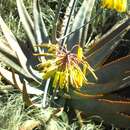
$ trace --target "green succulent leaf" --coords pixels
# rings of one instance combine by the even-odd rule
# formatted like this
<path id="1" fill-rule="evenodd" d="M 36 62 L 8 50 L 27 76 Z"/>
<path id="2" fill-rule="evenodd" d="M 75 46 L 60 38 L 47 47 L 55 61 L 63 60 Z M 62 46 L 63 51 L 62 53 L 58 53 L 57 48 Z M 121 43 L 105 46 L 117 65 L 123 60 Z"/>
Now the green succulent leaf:
<path id="1" fill-rule="evenodd" d="M 17 72 L 25 76 L 26 77 L 30 78 L 30 77 L 26 72 L 24 69 L 11 59 L 5 56 L 5 52 L 4 55 L 1 51 L 0 53 L 0 57 L 1 61 L 2 61 L 8 65 L 9 66 L 16 70 Z"/>
<path id="2" fill-rule="evenodd" d="M 7 42 L 6 40 L 5 42 L 5 40 L 1 38 L 0 41 L 0 51 L 2 51 L 6 54 L 7 54 L 12 57 L 16 59 L 17 59 L 16 53 L 10 48 Z"/>
<path id="3" fill-rule="evenodd" d="M 111 54 L 116 47 L 117 47 L 120 42 L 122 38 L 122 36 L 119 36 L 122 34 L 118 34 L 118 36 L 114 37 L 114 38 L 107 42 L 105 42 L 107 43 L 103 45 L 105 46 L 103 46 L 91 54 L 92 55 L 87 56 L 87 60 L 89 63 L 94 69 L 99 67 L 102 66 L 102 65 L 105 61 Z"/>
<path id="4" fill-rule="evenodd" d="M 57 41 L 57 30 L 59 17 L 61 9 L 61 8 L 63 1 L 64 0 L 59 0 L 56 11 L 54 20 L 53 25 L 53 27 L 51 35 L 51 39 L 52 43 L 56 43 Z"/>
<path id="5" fill-rule="evenodd" d="M 113 124 L 117 127 L 128 128 L 130 128 L 130 118 L 129 113 L 130 115 L 130 108 L 129 110 L 130 104 L 130 100 L 127 100 L 116 95 L 111 96 L 105 96 L 105 95 L 101 97 L 96 96 L 94 97 L 90 95 L 81 94 L 73 91 L 71 94 L 71 100 L 69 102 L 70 105 L 76 109 L 80 110 L 85 113 L 88 117 L 93 116 L 93 117 L 96 116 L 96 117 L 98 116 L 102 118 L 107 123 Z"/>
<path id="6" fill-rule="evenodd" d="M 13 50 L 14 50 L 17 56 L 20 63 L 20 64 L 26 72 L 30 78 L 34 79 L 37 83 L 38 82 L 36 78 L 29 72 L 29 68 L 27 67 L 31 67 L 30 68 L 32 67 L 28 64 L 28 60 L 27 57 L 26 57 L 18 43 L 17 39 L 15 37 L 8 27 L 6 25 L 2 18 L 0 16 L 0 26 L 2 30 L 4 35 L 6 38 L 9 44 L 12 49 Z"/>
<path id="7" fill-rule="evenodd" d="M 95 70 L 95 73 L 98 78 L 98 79 L 96 82 L 95 80 L 89 73 L 87 76 L 88 80 L 91 82 L 101 83 L 105 83 L 113 81 L 115 79 L 121 80 L 127 76 L 128 76 L 130 68 L 130 55 L 129 55 L 125 57 L 124 57 L 109 63 Z"/>
<path id="8" fill-rule="evenodd" d="M 26 32 L 28 36 L 28 37 L 30 40 L 32 44 L 31 46 L 30 44 L 31 47 L 36 44 L 36 40 L 34 34 L 34 25 L 26 9 L 24 5 L 23 0 L 16 0 L 17 4 L 18 11 L 20 18 L 20 19 L 22 22 L 24 29 Z"/>
<path id="9" fill-rule="evenodd" d="M 95 1 L 96 0 L 84 0 L 76 16 L 75 17 L 71 30 L 72 31 L 74 31 L 78 28 L 84 25 L 84 23 L 89 21 L 91 16 L 91 14 Z M 83 29 L 79 29 L 81 30 L 77 30 L 75 33 L 71 34 L 68 40 L 68 48 L 72 48 L 77 42 L 83 44 L 81 43 L 82 39 L 84 39 L 82 36 L 86 36 L 83 34 Z M 89 25 L 86 25 L 85 30 L 87 30 L 87 26 Z M 87 32 L 85 31 L 84 33 L 86 34 Z M 85 37 L 85 42 L 86 42 L 86 38 Z"/>
<path id="10" fill-rule="evenodd" d="M 120 23 L 118 23 L 110 30 L 99 39 L 95 41 L 93 42 L 95 43 L 91 43 L 92 45 L 88 50 L 86 53 L 86 55 L 90 55 L 100 48 L 105 44 L 108 44 L 106 43 L 112 40 L 112 39 L 118 36 L 118 32 L 120 34 L 121 33 L 122 34 L 125 30 L 126 29 L 127 29 L 130 24 L 130 18 L 126 18 L 120 21 L 118 22 Z"/>
<path id="11" fill-rule="evenodd" d="M 119 23 L 113 27 L 109 32 L 108 30 L 108 33 L 101 37 L 102 38 L 98 41 L 97 42 L 95 46 L 93 47 L 92 48 L 93 52 L 91 53 L 91 47 L 90 50 L 86 55 L 88 55 L 87 57 L 88 61 L 94 69 L 95 68 L 100 67 L 110 55 L 118 44 L 119 44 L 119 41 L 123 38 L 123 34 L 128 30 L 130 23 L 130 19 L 122 19 L 124 20 L 120 21 L 120 25 Z M 88 53 L 90 53 L 90 54 L 88 54 Z"/>
<path id="12" fill-rule="evenodd" d="M 34 30 L 36 38 L 37 43 L 39 44 L 44 43 L 48 43 L 49 38 L 48 40 L 48 34 L 46 29 L 45 24 L 42 18 L 41 11 L 39 5 L 39 0 L 33 0 L 33 9 L 34 23 Z"/>
<path id="13" fill-rule="evenodd" d="M 101 67 L 96 70 L 95 69 L 95 73 L 98 78 L 97 82 L 89 73 L 87 77 L 89 81 L 89 83 L 85 86 L 81 87 L 80 90 L 82 93 L 95 94 L 101 94 L 113 92 L 119 90 L 123 88 L 126 88 L 130 83 L 129 73 L 130 69 L 130 55 L 124 57 L 112 62 Z"/>
<path id="14" fill-rule="evenodd" d="M 67 8 L 66 9 L 65 15 L 62 23 L 61 34 L 60 40 L 61 38 L 62 40 L 61 42 L 62 44 L 63 45 L 66 43 L 67 37 L 64 38 L 64 36 L 68 34 L 71 28 L 71 25 L 72 17 L 74 17 L 74 10 L 76 6 L 77 0 L 70 0 L 70 1 Z"/>
<path id="15" fill-rule="evenodd" d="M 10 84 L 15 85 L 13 77 L 12 72 L 11 72 L 7 70 L 2 67 L 0 67 L 0 73 Z M 31 86 L 31 84 L 30 86 L 28 82 L 26 85 L 27 91 L 28 94 L 41 95 L 44 93 L 42 90 L 36 88 Z M 23 88 L 23 84 L 21 80 L 20 81 L 20 76 L 19 75 L 15 73 L 15 78 L 17 82 L 17 84 L 19 88 L 19 89 L 22 93 Z M 26 80 L 25 82 L 27 82 Z"/>
<path id="16" fill-rule="evenodd" d="M 103 84 L 97 83 L 88 83 L 85 87 L 81 87 L 79 91 L 85 94 L 87 93 L 88 94 L 105 94 L 117 91 L 128 87 L 129 84 L 130 86 L 130 81 L 129 77 L 127 77 L 121 80 L 114 80 L 110 82 L 106 83 L 101 83 Z"/>
<path id="17" fill-rule="evenodd" d="M 27 90 L 26 85 L 25 83 L 23 87 L 22 94 L 23 100 L 26 107 L 32 106 L 33 104 L 29 96 Z"/>

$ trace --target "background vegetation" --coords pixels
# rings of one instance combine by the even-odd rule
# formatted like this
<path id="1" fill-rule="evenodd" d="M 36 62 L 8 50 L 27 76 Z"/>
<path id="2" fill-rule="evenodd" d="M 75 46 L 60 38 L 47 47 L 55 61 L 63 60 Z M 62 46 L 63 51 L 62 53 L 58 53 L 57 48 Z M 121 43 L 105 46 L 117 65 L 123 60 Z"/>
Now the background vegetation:
<path id="1" fill-rule="evenodd" d="M 18 130 L 19 125 L 23 124 L 23 122 L 27 119 L 31 121 L 28 123 L 32 123 L 33 120 L 37 121 L 35 125 L 39 124 L 38 120 L 41 119 L 43 123 L 46 123 L 49 118 L 49 116 L 47 120 L 47 116 L 52 114 L 49 114 L 53 111 L 52 109 L 48 109 L 48 111 L 40 110 L 33 110 L 29 108 L 25 109 L 23 108 L 23 104 L 21 95 L 14 89 L 5 82 L 3 78 L 1 78 L 0 89 L 0 130 Z M 22 27 L 18 14 L 15 0 L 0 0 L 0 14 L 3 18 L 9 27 L 18 39 L 24 42 L 27 42 L 27 39 Z M 124 16 L 117 13 L 113 11 L 112 12 L 107 10 L 106 10 L 102 12 L 101 13 L 99 9 L 100 16 L 98 17 L 92 22 L 90 27 L 93 33 L 92 32 L 92 37 L 94 37 L 98 34 L 99 36 L 103 34 L 107 31 L 119 20 Z M 42 11 L 42 15 L 44 19 L 47 26 L 48 31 L 51 32 L 52 27 L 54 19 L 55 8 L 58 0 L 42 0 L 41 3 Z M 54 116 L 48 124 L 47 123 L 46 129 L 51 130 L 59 130 L 67 128 L 72 130 L 76 130 L 79 126 L 77 118 L 73 123 L 70 123 L 70 125 L 66 125 L 66 121 L 55 117 Z M 102 125 L 102 121 L 101 123 L 95 123 L 94 121 L 90 120 L 89 121 L 85 121 L 85 124 L 86 125 L 82 126 L 81 130 L 102 130 L 107 129 Z M 31 14 L 32 10 L 32 0 L 24 0 L 27 8 L 30 14 Z M 63 5 L 62 10 L 60 16 L 61 20 L 63 18 L 66 6 L 67 6 L 66 1 L 68 0 L 66 0 Z M 97 7 L 99 6 L 97 1 L 95 8 L 94 8 L 92 16 L 94 17 L 96 15 Z M 113 55 L 118 57 L 120 55 L 120 51 L 119 50 L 117 55 L 116 51 L 117 52 L 116 50 Z M 109 126 L 108 129 L 117 130 L 117 128 L 113 128 L 113 126 Z M 79 7 L 82 1 L 83 0 L 79 0 Z M 39 115 L 43 115 L 43 118 L 39 117 Z M 0 32 L 0 37 L 2 37 L 2 35 Z M 32 130 L 31 127 L 30 129 L 26 129 L 28 130 Z M 3 65 L 2 61 L 0 65 Z M 45 129 L 43 128 L 38 128 L 41 129 Z M 22 128 L 19 130 L 23 130 Z"/>

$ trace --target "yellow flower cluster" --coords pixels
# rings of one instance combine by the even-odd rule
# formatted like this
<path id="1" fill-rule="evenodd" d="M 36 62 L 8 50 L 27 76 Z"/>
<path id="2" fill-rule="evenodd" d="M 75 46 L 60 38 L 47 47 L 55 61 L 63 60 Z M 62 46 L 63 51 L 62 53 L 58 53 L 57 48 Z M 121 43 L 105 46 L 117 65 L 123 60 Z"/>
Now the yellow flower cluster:
<path id="1" fill-rule="evenodd" d="M 102 7 L 110 9 L 114 9 L 119 12 L 126 12 L 127 10 L 127 0 L 102 0 Z"/>
<path id="2" fill-rule="evenodd" d="M 67 51 L 66 47 L 57 47 L 57 45 L 54 46 L 54 43 L 53 45 L 49 45 L 48 48 L 46 45 L 42 45 L 47 48 L 49 49 L 47 50 L 56 50 L 48 53 L 49 54 L 45 53 L 39 55 L 48 56 L 54 55 L 53 56 L 49 58 L 48 57 L 46 61 L 45 59 L 40 65 L 39 63 L 39 67 L 42 71 L 43 79 L 45 79 L 52 78 L 53 80 L 53 84 L 52 84 L 54 88 L 59 87 L 60 89 L 64 89 L 64 87 L 67 91 L 69 90 L 69 86 L 71 86 L 78 89 L 79 88 L 85 84 L 87 84 L 86 74 L 89 70 L 91 72 L 93 76 L 97 79 L 96 75 L 95 75 L 94 71 L 89 64 L 88 64 L 83 55 L 83 51 L 81 47 L 78 46 L 77 49 L 77 53 L 71 52 L 72 51 Z"/>

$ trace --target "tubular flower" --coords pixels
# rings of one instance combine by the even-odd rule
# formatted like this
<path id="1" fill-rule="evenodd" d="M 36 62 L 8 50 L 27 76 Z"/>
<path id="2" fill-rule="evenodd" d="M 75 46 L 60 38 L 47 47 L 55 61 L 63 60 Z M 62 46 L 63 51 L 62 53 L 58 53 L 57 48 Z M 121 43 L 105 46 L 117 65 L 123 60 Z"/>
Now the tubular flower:
<path id="1" fill-rule="evenodd" d="M 118 12 L 126 12 L 127 10 L 127 0 L 102 0 L 102 4 L 101 4 L 103 8 L 114 9 Z"/>
<path id="2" fill-rule="evenodd" d="M 81 47 L 78 46 L 77 52 L 75 53 L 71 51 L 68 51 L 66 47 L 62 47 L 55 45 L 55 46 L 51 44 L 48 46 L 47 47 L 44 43 L 43 47 L 47 48 L 49 50 L 54 50 L 52 51 L 47 51 L 50 53 L 36 54 L 42 56 L 47 56 L 46 59 L 48 60 L 45 60 L 37 66 L 42 70 L 42 75 L 44 80 L 45 79 L 52 78 L 53 79 L 53 83 L 52 85 L 54 88 L 59 87 L 60 89 L 64 89 L 65 88 L 68 92 L 68 86 L 71 86 L 78 89 L 79 88 L 85 84 L 87 84 L 86 74 L 89 70 L 91 72 L 95 79 L 97 79 L 97 78 L 92 67 L 90 66 L 83 55 L 83 51 Z"/>

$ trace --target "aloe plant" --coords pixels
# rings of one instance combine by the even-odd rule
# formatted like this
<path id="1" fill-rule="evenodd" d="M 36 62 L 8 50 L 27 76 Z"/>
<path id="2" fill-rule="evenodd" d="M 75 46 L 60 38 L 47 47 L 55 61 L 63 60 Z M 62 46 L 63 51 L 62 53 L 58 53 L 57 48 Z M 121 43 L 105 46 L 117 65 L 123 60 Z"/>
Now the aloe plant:
<path id="1" fill-rule="evenodd" d="M 114 27 L 101 37 L 89 46 L 86 43 L 88 31 L 89 23 L 91 23 L 91 15 L 95 1 L 96 0 L 84 0 L 79 10 L 75 13 L 77 1 L 75 0 L 70 0 L 69 5 L 66 11 L 64 18 L 62 22 L 62 26 L 60 30 L 61 35 L 57 38 L 58 25 L 59 15 L 63 0 L 59 0 L 56 12 L 52 31 L 51 36 L 49 36 L 44 22 L 38 0 L 33 0 L 33 22 L 27 11 L 22 0 L 16 0 L 20 19 L 22 23 L 26 33 L 30 41 L 26 46 L 18 42 L 14 35 L 6 25 L 1 16 L 0 19 L 0 27 L 4 35 L 5 39 L 1 38 L 0 41 L 0 59 L 13 69 L 10 71 L 0 66 L 0 74 L 7 79 L 8 82 L 12 84 L 20 90 L 23 94 L 23 98 L 27 106 L 33 104 L 29 97 L 29 94 L 40 95 L 44 94 L 43 101 L 43 106 L 46 106 L 46 100 L 49 87 L 53 86 L 55 90 L 59 89 L 69 96 L 62 96 L 59 98 L 66 98 L 70 105 L 69 106 L 82 111 L 89 116 L 96 115 L 100 116 L 107 122 L 115 125 L 119 127 L 129 128 L 130 126 L 129 110 L 130 104 L 129 99 L 119 96 L 118 91 L 126 88 L 130 81 L 129 79 L 130 57 L 129 55 L 114 61 L 104 64 L 115 48 L 119 43 L 128 29 L 130 24 L 130 18 L 125 18 L 114 26 Z M 65 62 L 68 66 L 72 64 L 72 71 L 69 67 L 66 69 L 60 64 L 64 65 L 65 55 L 70 57 L 69 62 Z M 37 64 L 41 70 L 42 76 L 36 68 Z M 44 87 L 44 91 L 37 88 L 41 86 Z M 88 71 L 82 72 L 85 68 Z M 49 65 L 50 69 L 45 67 Z M 57 61 L 57 57 L 59 58 Z"/>

